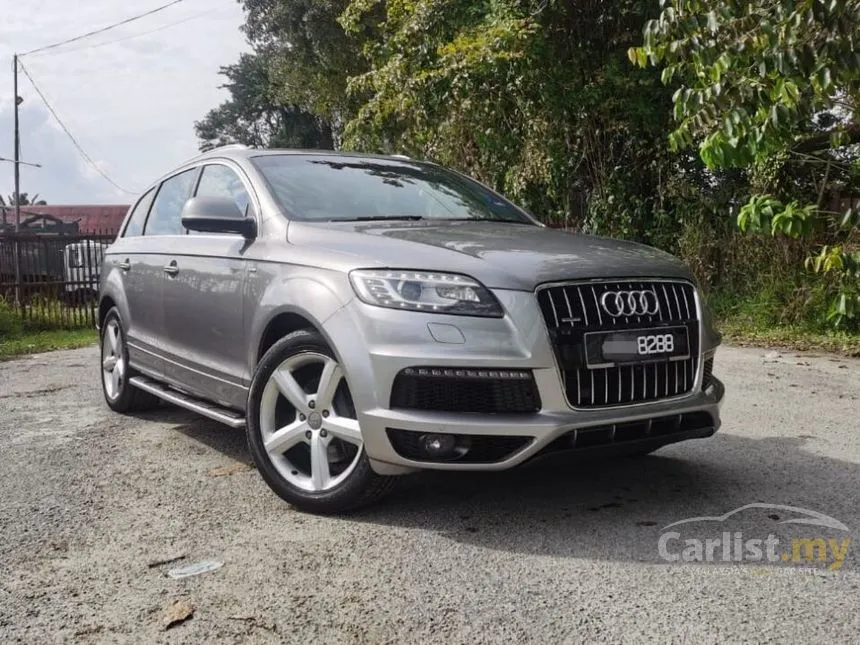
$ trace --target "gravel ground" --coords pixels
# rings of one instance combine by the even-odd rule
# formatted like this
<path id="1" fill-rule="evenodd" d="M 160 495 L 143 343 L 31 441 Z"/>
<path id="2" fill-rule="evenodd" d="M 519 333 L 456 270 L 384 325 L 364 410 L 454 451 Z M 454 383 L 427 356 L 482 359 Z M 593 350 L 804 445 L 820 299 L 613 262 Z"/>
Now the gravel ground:
<path id="1" fill-rule="evenodd" d="M 852 544 L 842 568 L 834 572 L 791 564 L 670 564 L 659 558 L 657 544 L 663 526 L 685 518 L 721 514 L 753 502 L 795 506 L 827 514 L 845 524 L 851 532 L 780 522 L 792 514 L 780 509 L 748 509 L 722 524 L 704 522 L 678 527 L 687 536 L 718 537 L 722 530 L 743 530 L 744 537 L 811 535 L 860 537 L 860 361 L 723 347 L 714 372 L 728 383 L 722 431 L 713 438 L 668 447 L 649 457 L 588 464 L 559 459 L 496 475 L 416 475 L 405 479 L 395 494 L 380 505 L 349 517 L 325 518 L 298 513 L 274 496 L 251 467 L 243 434 L 168 406 L 138 418 L 111 414 L 103 403 L 97 375 L 96 347 L 33 356 L 0 365 L 0 642 L 261 642 L 641 642 L 856 642 L 860 631 L 860 548 Z M 221 569 L 178 581 L 165 575 L 171 567 L 212 559 L 225 563 Z M 165 631 L 165 609 L 179 599 L 194 607 L 193 618 Z M 182 556 L 178 563 L 158 565 L 157 561 Z"/>

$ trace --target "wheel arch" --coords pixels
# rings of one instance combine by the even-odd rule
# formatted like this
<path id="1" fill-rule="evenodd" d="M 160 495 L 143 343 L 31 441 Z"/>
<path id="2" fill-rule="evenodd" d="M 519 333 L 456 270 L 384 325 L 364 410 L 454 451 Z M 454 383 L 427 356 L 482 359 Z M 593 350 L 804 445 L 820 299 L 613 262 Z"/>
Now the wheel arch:
<path id="1" fill-rule="evenodd" d="M 110 295 L 105 295 L 99 301 L 97 317 L 97 329 L 101 331 L 103 329 L 104 321 L 109 311 L 116 306 L 116 303 Z"/>
<path id="2" fill-rule="evenodd" d="M 296 331 L 307 329 L 321 333 L 320 326 L 309 318 L 306 313 L 302 313 L 290 310 L 277 313 L 269 320 L 257 342 L 257 349 L 253 364 L 257 365 L 267 351 L 280 339 Z"/>
<path id="3" fill-rule="evenodd" d="M 318 332 L 326 341 L 339 360 L 341 360 L 338 344 L 339 338 L 334 338 L 326 326 L 326 321 L 330 318 L 350 300 L 339 297 L 327 284 L 305 277 L 287 280 L 280 289 L 275 284 L 261 299 L 253 317 L 249 324 L 248 363 L 251 375 L 267 350 L 278 340 L 288 334 L 301 329 L 308 329 Z"/>

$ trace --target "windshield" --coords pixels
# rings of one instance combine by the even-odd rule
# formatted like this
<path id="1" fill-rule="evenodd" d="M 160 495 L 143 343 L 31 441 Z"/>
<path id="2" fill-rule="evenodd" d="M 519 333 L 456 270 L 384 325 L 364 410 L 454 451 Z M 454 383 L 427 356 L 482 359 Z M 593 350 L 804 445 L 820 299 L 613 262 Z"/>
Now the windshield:
<path id="1" fill-rule="evenodd" d="M 264 176 L 278 201 L 291 218 L 312 221 L 347 221 L 385 219 L 480 220 L 506 221 L 527 224 L 533 223 L 513 204 L 469 179 L 436 166 L 405 160 L 354 157 L 331 155 L 290 155 L 257 156 L 251 160 Z"/>

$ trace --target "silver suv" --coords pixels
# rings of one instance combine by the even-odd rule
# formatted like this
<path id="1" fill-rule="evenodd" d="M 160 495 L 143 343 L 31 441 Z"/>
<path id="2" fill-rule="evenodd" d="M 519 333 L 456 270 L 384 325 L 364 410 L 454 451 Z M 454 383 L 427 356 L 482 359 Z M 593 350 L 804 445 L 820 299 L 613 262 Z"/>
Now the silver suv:
<path id="1" fill-rule="evenodd" d="M 589 454 L 649 452 L 672 442 L 711 436 L 718 428 L 724 387 L 712 374 L 714 352 L 720 341 L 689 271 L 669 254 L 635 243 L 550 230 L 508 200 L 468 177 L 432 164 L 396 157 L 228 147 L 202 154 L 156 182 L 130 209 L 118 238 L 107 250 L 102 273 L 99 306 L 104 396 L 110 408 L 121 413 L 167 401 L 245 431 L 260 474 L 277 494 L 297 507 L 317 512 L 340 512 L 376 500 L 398 475 L 423 469 L 500 471 L 555 451 Z"/>

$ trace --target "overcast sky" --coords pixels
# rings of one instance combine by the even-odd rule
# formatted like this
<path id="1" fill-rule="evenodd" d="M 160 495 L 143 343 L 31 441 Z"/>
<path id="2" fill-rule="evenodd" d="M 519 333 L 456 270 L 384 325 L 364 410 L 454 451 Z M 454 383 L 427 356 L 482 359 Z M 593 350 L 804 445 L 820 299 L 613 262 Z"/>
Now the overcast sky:
<path id="1" fill-rule="evenodd" d="M 130 24 L 41 55 L 28 56 L 21 59 L 53 107 L 93 160 L 119 185 L 133 192 L 140 191 L 155 178 L 198 152 L 192 124 L 227 97 L 218 68 L 236 61 L 240 52 L 248 49 L 240 30 L 244 16 L 236 0 L 184 0 L 177 5 Z M 0 0 L 0 157 L 13 157 L 12 55 L 63 40 L 165 4 L 168 0 L 84 0 Z M 38 193 L 51 204 L 129 203 L 134 197 L 116 189 L 89 167 L 53 119 L 23 73 L 19 77 L 19 94 L 25 99 L 20 109 L 22 160 L 43 164 L 41 169 L 22 167 L 21 192 Z M 12 164 L 0 161 L 0 193 L 7 195 L 13 192 Z M 181 21 L 186 21 L 137 38 L 128 37 Z M 88 46 L 127 39 L 97 47 Z"/>

